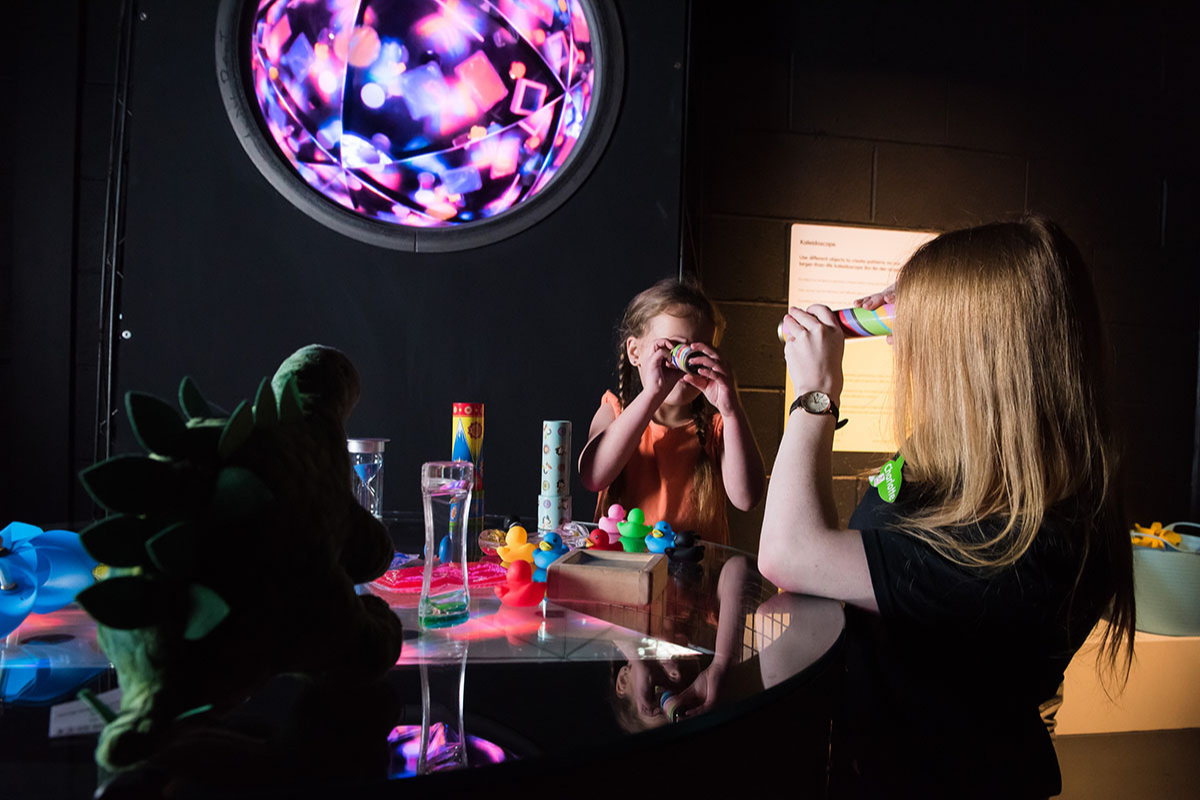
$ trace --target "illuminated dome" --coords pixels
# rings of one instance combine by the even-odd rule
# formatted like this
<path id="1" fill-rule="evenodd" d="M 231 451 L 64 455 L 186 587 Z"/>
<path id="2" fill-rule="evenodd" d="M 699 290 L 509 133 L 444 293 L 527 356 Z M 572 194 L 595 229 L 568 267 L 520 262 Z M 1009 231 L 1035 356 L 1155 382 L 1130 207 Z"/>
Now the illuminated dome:
<path id="1" fill-rule="evenodd" d="M 551 186 L 569 169 L 584 138 L 593 137 L 595 98 L 601 90 L 601 38 L 596 13 L 585 0 L 252 0 L 234 25 L 241 50 L 238 66 L 260 135 L 265 132 L 293 174 L 333 204 L 373 223 L 410 229 L 469 228 L 513 212 Z"/>

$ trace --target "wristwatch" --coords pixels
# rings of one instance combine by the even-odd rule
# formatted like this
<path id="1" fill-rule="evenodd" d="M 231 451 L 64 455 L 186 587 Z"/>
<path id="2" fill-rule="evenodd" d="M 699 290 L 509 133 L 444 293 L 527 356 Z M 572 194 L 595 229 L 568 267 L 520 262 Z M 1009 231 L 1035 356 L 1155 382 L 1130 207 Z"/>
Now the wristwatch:
<path id="1" fill-rule="evenodd" d="M 835 419 L 835 430 L 841 428 L 847 423 L 849 419 L 839 419 L 839 411 L 837 406 L 826 393 L 819 391 L 810 391 L 801 394 L 794 400 L 789 410 L 789 416 L 798 408 L 802 409 L 809 414 L 818 415 L 830 414 Z"/>

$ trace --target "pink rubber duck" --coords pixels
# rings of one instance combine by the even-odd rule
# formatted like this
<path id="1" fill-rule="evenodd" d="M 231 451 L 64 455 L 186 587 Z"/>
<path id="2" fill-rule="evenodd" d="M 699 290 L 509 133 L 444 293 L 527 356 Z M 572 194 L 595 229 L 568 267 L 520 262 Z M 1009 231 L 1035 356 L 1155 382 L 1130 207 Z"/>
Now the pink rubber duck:
<path id="1" fill-rule="evenodd" d="M 619 542 L 620 536 L 618 524 L 626 520 L 626 511 L 621 504 L 612 504 L 608 509 L 607 515 L 601 517 L 598 523 L 598 528 L 606 532 L 609 537 L 609 544 L 615 544 Z"/>

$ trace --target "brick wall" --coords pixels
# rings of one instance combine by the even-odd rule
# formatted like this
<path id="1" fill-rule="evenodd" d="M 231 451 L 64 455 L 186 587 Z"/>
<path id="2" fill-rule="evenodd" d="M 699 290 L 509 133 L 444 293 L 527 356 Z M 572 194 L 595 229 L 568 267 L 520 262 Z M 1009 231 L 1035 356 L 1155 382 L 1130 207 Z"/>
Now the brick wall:
<path id="1" fill-rule="evenodd" d="M 773 329 L 786 309 L 788 229 L 796 221 L 947 230 L 1011 216 L 1028 209 L 1044 212 L 1062 224 L 1090 260 L 1110 340 L 1130 482 L 1130 509 L 1135 519 L 1169 521 L 1197 513 L 1193 473 L 1196 446 L 1198 317 L 1200 313 L 1200 163 L 1194 145 L 1200 131 L 1194 88 L 1200 83 L 1200 16 L 1192 8 L 1124 3 L 1066 10 L 1030 3 L 930 5 L 848 1 L 831 4 L 767 2 L 739 15 L 724 4 L 695 3 L 692 41 L 685 251 L 730 321 L 726 345 L 770 472 L 782 427 L 784 367 Z M 871 459 L 842 457 L 836 466 L 839 507 L 844 521 L 857 497 L 855 473 Z M 762 508 L 750 514 L 733 513 L 734 543 L 756 548 Z"/>

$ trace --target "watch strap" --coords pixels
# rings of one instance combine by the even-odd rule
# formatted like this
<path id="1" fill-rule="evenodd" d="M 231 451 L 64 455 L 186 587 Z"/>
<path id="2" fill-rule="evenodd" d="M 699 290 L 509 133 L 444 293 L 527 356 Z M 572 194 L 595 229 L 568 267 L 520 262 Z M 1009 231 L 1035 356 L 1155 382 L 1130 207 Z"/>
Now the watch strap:
<path id="1" fill-rule="evenodd" d="M 840 419 L 838 406 L 831 399 L 829 410 L 818 416 L 828 414 L 834 417 L 835 423 L 835 430 L 840 429 L 848 423 L 848 419 Z M 804 409 L 801 403 L 801 398 L 807 393 L 800 393 L 793 401 L 789 409 L 788 416 L 796 410 L 799 409 L 805 410 L 805 413 L 811 413 Z"/>

